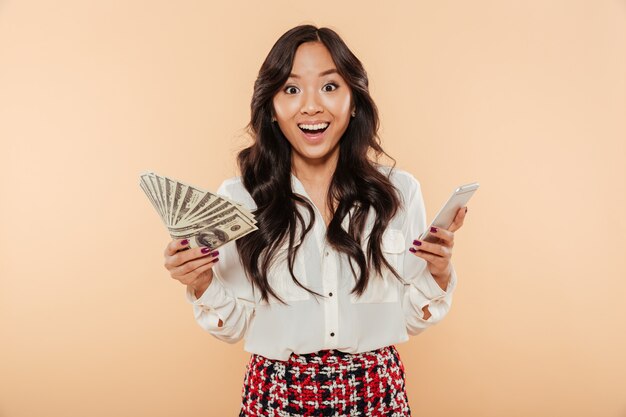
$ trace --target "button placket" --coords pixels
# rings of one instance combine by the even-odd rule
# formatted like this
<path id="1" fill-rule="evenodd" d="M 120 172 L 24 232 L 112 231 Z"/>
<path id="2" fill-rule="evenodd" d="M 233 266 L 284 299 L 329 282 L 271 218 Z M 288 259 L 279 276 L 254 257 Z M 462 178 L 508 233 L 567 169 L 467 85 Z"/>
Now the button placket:
<path id="1" fill-rule="evenodd" d="M 337 287 L 337 264 L 336 255 L 333 250 L 324 245 L 321 258 L 322 266 L 322 274 L 323 292 L 329 296 L 325 299 L 324 308 L 325 314 L 326 344 L 329 348 L 337 346 L 338 312 L 338 300 L 336 295 Z"/>
<path id="2" fill-rule="evenodd" d="M 315 217 L 316 219 L 314 229 L 320 245 L 321 279 L 323 293 L 333 293 L 333 295 L 325 299 L 324 307 L 325 333 L 325 345 L 329 348 L 337 347 L 337 339 L 336 334 L 338 327 L 338 303 L 336 294 L 337 288 L 337 261 L 335 252 L 327 245 L 326 236 L 326 228 L 324 224 L 324 220 L 316 206 L 311 202 L 315 210 Z"/>

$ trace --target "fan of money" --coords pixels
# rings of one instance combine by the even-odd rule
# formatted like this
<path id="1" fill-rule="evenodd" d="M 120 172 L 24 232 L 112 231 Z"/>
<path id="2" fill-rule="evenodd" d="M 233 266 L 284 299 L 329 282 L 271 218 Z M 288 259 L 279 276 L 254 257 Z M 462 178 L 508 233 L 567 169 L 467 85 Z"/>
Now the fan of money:
<path id="1" fill-rule="evenodd" d="M 225 197 L 153 172 L 147 172 L 140 175 L 140 186 L 145 193 L 166 226 L 170 235 L 174 239 L 188 239 L 191 247 L 209 246 L 214 249 L 257 230 L 256 221 L 253 214 L 242 205 Z"/>

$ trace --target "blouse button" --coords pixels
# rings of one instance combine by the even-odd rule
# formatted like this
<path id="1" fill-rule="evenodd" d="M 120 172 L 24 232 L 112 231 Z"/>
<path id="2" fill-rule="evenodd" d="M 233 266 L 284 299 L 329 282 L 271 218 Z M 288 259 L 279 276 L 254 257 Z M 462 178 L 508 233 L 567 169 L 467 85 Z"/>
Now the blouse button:
<path id="1" fill-rule="evenodd" d="M 334 337 L 335 333 L 333 332 L 331 332 L 330 335 L 332 337 Z"/>
<path id="2" fill-rule="evenodd" d="M 332 291 L 331 293 L 330 291 L 329 296 L 331 296 L 332 298 L 333 294 Z"/>
<path id="3" fill-rule="evenodd" d="M 329 252 L 327 250 L 325 253 L 325 256 L 329 256 Z"/>

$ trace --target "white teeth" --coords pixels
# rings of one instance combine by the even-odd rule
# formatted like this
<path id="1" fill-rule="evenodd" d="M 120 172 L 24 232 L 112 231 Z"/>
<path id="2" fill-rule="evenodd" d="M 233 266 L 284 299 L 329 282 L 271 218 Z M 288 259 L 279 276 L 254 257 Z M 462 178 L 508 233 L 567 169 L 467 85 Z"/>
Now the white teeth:
<path id="1" fill-rule="evenodd" d="M 319 130 L 328 127 L 329 123 L 321 123 L 319 124 L 310 125 L 302 124 L 298 125 L 301 129 L 312 130 Z"/>

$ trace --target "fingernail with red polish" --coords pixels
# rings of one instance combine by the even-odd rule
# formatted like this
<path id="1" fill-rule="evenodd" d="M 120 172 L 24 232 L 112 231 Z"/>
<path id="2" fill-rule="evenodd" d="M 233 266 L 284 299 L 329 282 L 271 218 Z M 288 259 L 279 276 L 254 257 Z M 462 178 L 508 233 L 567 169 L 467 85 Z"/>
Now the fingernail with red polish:
<path id="1" fill-rule="evenodd" d="M 410 250 L 409 251 L 413 253 L 415 253 L 418 251 L 414 248 L 412 247 L 408 249 Z"/>
<path id="2" fill-rule="evenodd" d="M 213 257 L 215 257 L 219 255 L 219 251 L 215 250 L 217 251 L 213 251 L 210 255 Z"/>
<path id="3" fill-rule="evenodd" d="M 413 243 L 413 244 L 417 246 L 421 246 L 422 242 L 418 240 L 414 240 Z"/>
<path id="4" fill-rule="evenodd" d="M 187 245 L 190 242 L 186 239 L 183 240 L 179 243 L 183 246 Z"/>
<path id="5" fill-rule="evenodd" d="M 201 250 L 202 253 L 205 254 L 210 252 L 211 250 L 211 248 L 207 247 L 203 247 Z"/>
<path id="6" fill-rule="evenodd" d="M 218 262 L 219 260 L 219 258 L 216 258 L 212 261 L 214 262 Z"/>
<path id="7" fill-rule="evenodd" d="M 431 232 L 436 233 L 438 231 L 436 227 L 431 227 Z"/>

